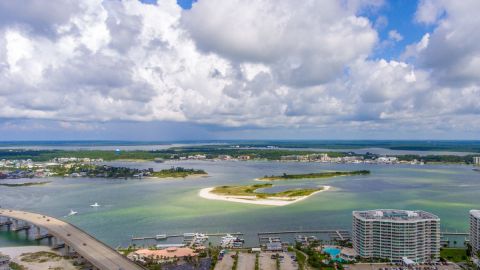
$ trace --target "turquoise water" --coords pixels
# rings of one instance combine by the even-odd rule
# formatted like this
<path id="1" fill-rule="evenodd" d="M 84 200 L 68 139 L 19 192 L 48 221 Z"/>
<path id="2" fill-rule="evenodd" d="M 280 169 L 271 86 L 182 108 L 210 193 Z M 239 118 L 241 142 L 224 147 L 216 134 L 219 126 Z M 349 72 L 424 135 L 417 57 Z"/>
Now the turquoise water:
<path id="1" fill-rule="evenodd" d="M 324 252 L 329 254 L 332 259 L 332 260 L 336 261 L 341 262 L 344 260 L 336 257 L 341 253 L 341 250 L 337 248 L 330 247 L 322 249 Z"/>
<path id="2" fill-rule="evenodd" d="M 440 217 L 442 230 L 466 231 L 468 227 L 468 209 L 480 208 L 480 173 L 473 171 L 470 165 L 393 165 L 260 162 L 254 161 L 244 162 L 178 161 L 159 164 L 151 162 L 130 163 L 120 162 L 110 163 L 114 165 L 159 169 L 179 166 L 206 170 L 210 176 L 203 178 L 148 180 L 124 180 L 65 178 L 51 178 L 52 183 L 42 186 L 18 187 L 13 188 L 0 186 L 0 206 L 7 208 L 13 208 L 42 213 L 63 219 L 80 227 L 111 246 L 128 245 L 132 236 L 153 236 L 157 234 L 179 234 L 187 232 L 243 232 L 248 245 L 258 245 L 257 232 L 264 231 L 314 229 L 350 229 L 352 210 L 383 208 L 420 209 L 432 212 Z M 209 200 L 198 197 L 197 193 L 202 188 L 222 185 L 255 184 L 254 178 L 266 175 L 287 173 L 291 174 L 332 170 L 357 170 L 370 169 L 371 175 L 342 177 L 315 180 L 310 179 L 275 182 L 276 188 L 327 185 L 333 186 L 331 190 L 317 194 L 301 202 L 283 207 L 261 206 Z M 25 243 L 23 237 L 0 232 L 0 245 L 16 245 Z M 64 217 L 71 209 L 80 212 L 76 216 Z M 89 205 L 96 202 L 103 206 L 93 210 Z M 140 242 L 139 244 L 152 244 L 156 242 Z M 43 181 L 46 179 L 34 179 L 29 181 Z M 26 180 L 7 180 L 13 182 L 20 182 Z M 180 239 L 173 239 L 169 242 L 178 242 Z"/>

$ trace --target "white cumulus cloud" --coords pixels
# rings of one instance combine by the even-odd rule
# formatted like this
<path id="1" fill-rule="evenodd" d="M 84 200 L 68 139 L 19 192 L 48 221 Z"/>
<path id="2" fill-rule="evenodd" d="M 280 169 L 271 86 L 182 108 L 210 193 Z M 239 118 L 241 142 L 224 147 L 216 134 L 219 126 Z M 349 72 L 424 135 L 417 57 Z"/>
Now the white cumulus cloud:
<path id="1" fill-rule="evenodd" d="M 375 24 L 359 14 L 366 9 L 374 9 L 384 3 L 378 0 L 324 1 L 304 0 L 301 4 L 286 0 L 240 1 L 202 0 L 194 4 L 191 10 L 182 10 L 174 0 L 163 0 L 154 5 L 146 5 L 136 0 L 106 1 L 95 0 L 73 1 L 61 0 L 43 5 L 43 0 L 1 1 L 0 9 L 0 119 L 40 119 L 57 121 L 62 128 L 95 129 L 98 122 L 130 121 L 172 121 L 235 127 L 305 127 L 310 128 L 339 127 L 368 128 L 375 130 L 402 125 L 413 130 L 426 122 L 437 129 L 458 126 L 455 119 L 468 119 L 479 113 L 480 54 L 479 17 L 474 14 L 479 2 L 473 0 L 459 1 L 421 1 L 415 18 L 417 22 L 433 25 L 434 30 L 416 43 L 407 47 L 401 60 L 372 59 L 378 40 L 379 19 Z M 395 30 L 388 32 L 389 40 L 399 42 L 404 37 Z"/>

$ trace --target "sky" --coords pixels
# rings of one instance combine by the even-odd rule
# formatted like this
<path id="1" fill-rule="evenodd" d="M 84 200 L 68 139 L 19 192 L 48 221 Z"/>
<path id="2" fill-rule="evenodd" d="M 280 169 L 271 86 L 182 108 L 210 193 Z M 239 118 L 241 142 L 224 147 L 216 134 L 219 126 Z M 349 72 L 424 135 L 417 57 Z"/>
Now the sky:
<path id="1" fill-rule="evenodd" d="M 446 0 L 308 0 L 302 1 L 280 0 L 161 0 L 98 0 L 68 1 L 19 0 L 15 1 L 0 1 L 0 140 L 150 140 L 294 139 L 480 139 L 480 17 L 476 13 L 480 8 L 479 0 L 450 1 Z"/>

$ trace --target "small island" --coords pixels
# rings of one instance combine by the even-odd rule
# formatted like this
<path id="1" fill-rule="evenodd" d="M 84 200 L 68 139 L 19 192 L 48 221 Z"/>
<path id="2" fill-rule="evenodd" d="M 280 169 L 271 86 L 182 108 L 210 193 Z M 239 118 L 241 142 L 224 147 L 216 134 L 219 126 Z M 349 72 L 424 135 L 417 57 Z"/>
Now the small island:
<path id="1" fill-rule="evenodd" d="M 294 203 L 303 200 L 316 193 L 328 190 L 330 186 L 323 186 L 315 188 L 293 189 L 283 191 L 275 193 L 257 192 L 258 189 L 274 187 L 272 184 L 255 184 L 257 185 L 237 186 L 224 186 L 205 188 L 199 191 L 199 196 L 211 200 L 219 200 L 244 203 L 277 206 L 282 206 Z"/>
<path id="2" fill-rule="evenodd" d="M 165 169 L 158 171 L 152 171 L 149 177 L 160 178 L 184 178 L 188 176 L 204 176 L 208 175 L 206 171 L 199 169 L 188 169 L 181 167 L 173 167 L 169 169 Z"/>
<path id="3" fill-rule="evenodd" d="M 172 167 L 168 169 L 164 169 L 156 172 L 153 168 L 142 169 L 123 167 L 117 167 L 104 165 L 86 164 L 72 164 L 68 166 L 49 166 L 50 172 L 53 176 L 76 177 L 114 178 L 122 178 L 126 179 L 131 178 L 183 178 L 194 175 L 208 175 L 204 170 L 196 169 L 189 169 L 181 167 Z"/>
<path id="4" fill-rule="evenodd" d="M 45 181 L 43 182 L 36 182 L 18 183 L 0 183 L 0 186 L 13 187 L 33 186 L 40 185 L 44 185 L 50 183 L 50 181 Z"/>
<path id="5" fill-rule="evenodd" d="M 62 164 L 49 165 L 40 170 L 36 170 L 29 168 L 21 168 L 13 170 L 8 170 L 0 171 L 0 179 L 11 179 L 34 178 L 57 177 L 81 177 L 96 178 L 123 179 L 162 178 L 185 178 L 189 176 L 204 176 L 208 174 L 205 171 L 200 169 L 191 169 L 180 167 L 172 167 L 168 169 L 164 169 L 157 171 L 152 168 L 142 169 L 116 166 L 102 165 L 91 163 L 66 163 Z"/>
<path id="6" fill-rule="evenodd" d="M 344 171 L 322 172 L 318 173 L 298 174 L 288 174 L 284 173 L 283 175 L 274 176 L 276 175 L 269 176 L 265 176 L 261 178 L 259 178 L 256 180 L 263 181 L 288 180 L 295 179 L 321 178 L 328 178 L 341 176 L 364 175 L 370 174 L 370 170 L 359 170 L 355 171 Z"/>

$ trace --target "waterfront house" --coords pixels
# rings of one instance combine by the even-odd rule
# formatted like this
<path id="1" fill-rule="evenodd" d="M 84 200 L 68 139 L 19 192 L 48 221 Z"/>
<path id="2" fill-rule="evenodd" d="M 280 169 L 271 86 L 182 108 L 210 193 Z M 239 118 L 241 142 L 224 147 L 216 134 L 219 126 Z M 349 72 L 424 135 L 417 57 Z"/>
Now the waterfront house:
<path id="1" fill-rule="evenodd" d="M 149 261 L 161 264 L 161 263 L 174 262 L 186 259 L 187 258 L 194 258 L 199 254 L 194 250 L 187 247 L 170 247 L 165 249 L 159 250 L 141 249 L 136 251 L 131 254 L 131 258 L 135 261 L 143 262 L 144 263 Z"/>
<path id="2" fill-rule="evenodd" d="M 283 246 L 281 242 L 269 242 L 267 243 L 266 244 L 266 250 L 268 251 L 275 252 L 279 252 L 283 251 Z"/>

